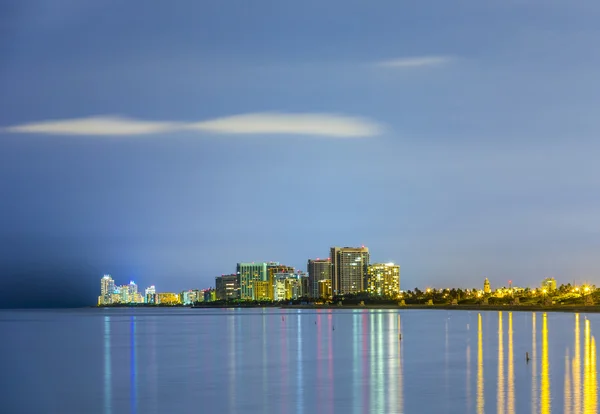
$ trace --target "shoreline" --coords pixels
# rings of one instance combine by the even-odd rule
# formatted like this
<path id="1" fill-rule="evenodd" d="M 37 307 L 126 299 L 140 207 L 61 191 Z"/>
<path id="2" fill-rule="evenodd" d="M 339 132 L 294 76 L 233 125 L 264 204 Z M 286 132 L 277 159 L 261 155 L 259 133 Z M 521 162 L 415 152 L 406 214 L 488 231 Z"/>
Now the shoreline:
<path id="1" fill-rule="evenodd" d="M 350 305 L 334 306 L 294 305 L 268 306 L 229 306 L 225 305 L 215 306 L 190 306 L 194 309 L 229 308 L 227 309 L 262 308 L 293 309 L 316 310 L 449 310 L 472 311 L 506 311 L 529 312 L 552 312 L 575 313 L 600 313 L 600 305 L 554 305 L 550 306 L 528 305 L 444 305 L 407 305 L 403 306 L 391 305 Z"/>

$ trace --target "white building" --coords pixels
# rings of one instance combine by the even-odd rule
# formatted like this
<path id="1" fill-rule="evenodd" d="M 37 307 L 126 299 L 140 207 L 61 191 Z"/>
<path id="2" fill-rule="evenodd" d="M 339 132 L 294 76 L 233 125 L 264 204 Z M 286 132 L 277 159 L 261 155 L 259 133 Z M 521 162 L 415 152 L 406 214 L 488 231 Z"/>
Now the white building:
<path id="1" fill-rule="evenodd" d="M 115 289 L 114 281 L 110 275 L 104 275 L 101 281 L 101 294 L 99 298 L 99 304 L 113 304 L 113 296 Z"/>

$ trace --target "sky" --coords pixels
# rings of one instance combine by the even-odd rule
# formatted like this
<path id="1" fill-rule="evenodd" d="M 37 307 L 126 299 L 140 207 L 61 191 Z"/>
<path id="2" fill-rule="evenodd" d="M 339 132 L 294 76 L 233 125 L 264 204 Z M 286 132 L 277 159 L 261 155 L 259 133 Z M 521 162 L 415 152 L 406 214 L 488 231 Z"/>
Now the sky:
<path id="1" fill-rule="evenodd" d="M 495 285 L 537 286 L 544 277 L 556 277 L 559 283 L 588 281 L 600 285 L 600 215 L 599 118 L 600 4 L 592 1 L 526 0 L 481 1 L 309 0 L 104 1 L 60 0 L 5 1 L 0 6 L 0 276 L 4 285 L 2 302 L 25 307 L 29 303 L 94 304 L 103 274 L 111 274 L 117 284 L 155 285 L 162 292 L 214 286 L 214 276 L 235 272 L 236 262 L 277 261 L 305 271 L 307 259 L 327 256 L 331 246 L 369 246 L 372 261 L 400 263 L 402 288 L 459 286 L 481 287 L 486 276 Z"/>

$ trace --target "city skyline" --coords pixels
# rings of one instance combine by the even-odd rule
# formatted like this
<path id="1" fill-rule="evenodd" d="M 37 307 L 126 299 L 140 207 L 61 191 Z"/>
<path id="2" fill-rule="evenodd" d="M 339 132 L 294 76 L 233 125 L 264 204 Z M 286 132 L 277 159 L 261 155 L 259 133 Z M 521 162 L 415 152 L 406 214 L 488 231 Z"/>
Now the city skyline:
<path id="1" fill-rule="evenodd" d="M 277 3 L 261 0 L 228 4 L 184 0 L 179 4 L 53 1 L 14 2 L 1 13 L 0 118 L 0 185 L 3 194 L 0 216 L 0 274 L 10 291 L 44 300 L 47 306 L 77 305 L 60 297 L 60 286 L 68 286 L 88 303 L 98 295 L 91 287 L 106 272 L 145 284 L 170 285 L 177 291 L 195 284 L 207 284 L 239 260 L 274 259 L 303 270 L 306 258 L 325 256 L 330 245 L 370 246 L 380 263 L 401 262 L 405 286 L 477 285 L 481 277 L 532 285 L 545 278 L 600 283 L 598 254 L 600 225 L 600 170 L 594 154 L 600 152 L 597 73 L 600 57 L 596 50 L 600 4 L 592 2 L 481 1 L 467 0 L 455 5 L 439 0 L 407 3 L 389 0 Z M 25 304 L 1 292 L 0 303 Z"/>

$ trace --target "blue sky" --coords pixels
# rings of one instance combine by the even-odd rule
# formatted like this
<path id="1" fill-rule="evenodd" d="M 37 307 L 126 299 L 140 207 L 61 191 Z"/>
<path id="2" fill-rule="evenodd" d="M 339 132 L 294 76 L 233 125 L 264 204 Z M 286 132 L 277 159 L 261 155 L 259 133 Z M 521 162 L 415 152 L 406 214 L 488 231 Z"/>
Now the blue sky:
<path id="1" fill-rule="evenodd" d="M 591 281 L 599 284 L 600 175 L 597 167 L 600 89 L 597 79 L 600 6 L 591 1 L 357 1 L 263 1 L 95 2 L 58 0 L 53 2 L 4 2 L 0 10 L 0 186 L 3 196 L 0 218 L 3 277 L 58 268 L 95 291 L 102 273 L 111 273 L 118 283 L 154 284 L 163 291 L 211 286 L 215 275 L 232 272 L 237 261 L 275 260 L 304 270 L 307 258 L 324 257 L 332 245 L 368 245 L 373 261 L 400 262 L 403 288 L 455 285 L 480 286 L 485 276 L 494 284 L 534 285 L 548 275 L 566 281 Z"/>

